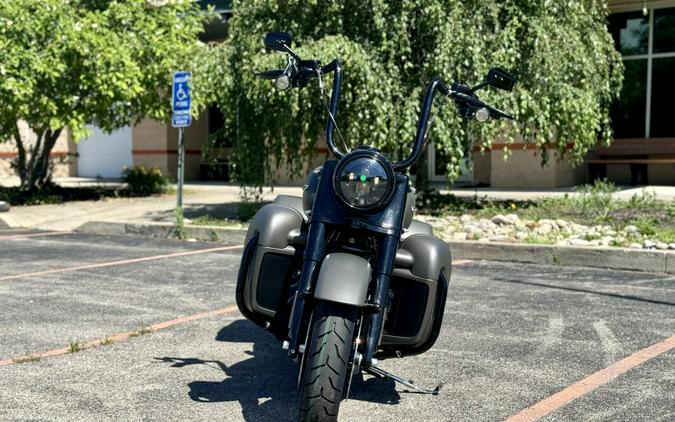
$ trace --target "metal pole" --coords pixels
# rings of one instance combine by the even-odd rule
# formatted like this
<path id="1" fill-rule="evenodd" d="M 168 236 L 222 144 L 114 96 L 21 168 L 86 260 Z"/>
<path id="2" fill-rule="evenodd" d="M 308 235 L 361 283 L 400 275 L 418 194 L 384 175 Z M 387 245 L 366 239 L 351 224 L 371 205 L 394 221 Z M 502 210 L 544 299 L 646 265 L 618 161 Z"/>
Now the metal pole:
<path id="1" fill-rule="evenodd" d="M 184 142 L 184 127 L 179 128 L 178 151 L 178 158 L 177 185 L 177 206 L 182 215 L 183 205 L 183 194 L 184 172 L 185 149 Z"/>

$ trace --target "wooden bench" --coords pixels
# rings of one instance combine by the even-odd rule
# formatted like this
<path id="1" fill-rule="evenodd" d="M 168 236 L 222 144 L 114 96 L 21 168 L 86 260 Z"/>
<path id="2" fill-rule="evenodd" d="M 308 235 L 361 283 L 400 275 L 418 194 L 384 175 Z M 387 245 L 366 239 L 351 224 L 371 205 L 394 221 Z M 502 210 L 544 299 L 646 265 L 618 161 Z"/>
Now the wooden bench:
<path id="1" fill-rule="evenodd" d="M 595 149 L 593 156 L 586 159 L 585 163 L 589 165 L 589 175 L 591 180 L 603 179 L 607 176 L 606 168 L 607 164 L 626 164 L 630 166 L 631 180 L 631 185 L 649 185 L 648 164 L 675 164 L 675 138 L 658 138 L 656 139 L 618 139 L 609 147 L 599 147 Z"/>

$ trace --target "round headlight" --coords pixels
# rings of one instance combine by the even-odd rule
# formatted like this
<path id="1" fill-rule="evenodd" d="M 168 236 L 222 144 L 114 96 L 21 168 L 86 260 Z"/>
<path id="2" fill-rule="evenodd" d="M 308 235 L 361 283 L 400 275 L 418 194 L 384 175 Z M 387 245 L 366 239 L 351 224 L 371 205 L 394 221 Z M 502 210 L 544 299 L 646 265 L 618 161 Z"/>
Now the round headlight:
<path id="1" fill-rule="evenodd" d="M 336 169 L 334 184 L 337 195 L 347 206 L 361 210 L 369 210 L 377 208 L 390 200 L 394 185 L 394 176 L 393 171 L 386 161 L 374 154 L 358 153 L 354 156 L 344 158 Z"/>

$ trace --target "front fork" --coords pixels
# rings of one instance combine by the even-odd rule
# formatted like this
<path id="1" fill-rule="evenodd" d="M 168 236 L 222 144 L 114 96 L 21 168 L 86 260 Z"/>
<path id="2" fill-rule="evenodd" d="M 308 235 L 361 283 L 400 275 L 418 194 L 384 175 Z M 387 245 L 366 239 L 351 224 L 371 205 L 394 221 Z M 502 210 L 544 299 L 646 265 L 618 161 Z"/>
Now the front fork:
<path id="1" fill-rule="evenodd" d="M 313 291 L 318 275 L 319 266 L 324 255 L 326 236 L 326 225 L 323 223 L 314 222 L 309 224 L 307 239 L 303 259 L 303 263 L 299 285 L 296 293 L 289 323 L 289 338 L 288 353 L 291 358 L 297 357 L 299 341 L 302 326 L 306 316 L 305 307 L 306 299 L 312 296 Z"/>
<path id="2" fill-rule="evenodd" d="M 305 308 L 307 299 L 312 297 L 321 262 L 324 256 L 326 240 L 326 224 L 316 222 L 310 223 L 304 255 L 299 286 L 294 301 L 289 324 L 289 336 L 288 353 L 291 358 L 297 357 L 302 328 L 309 313 Z M 362 365 L 367 367 L 372 364 L 372 360 L 381 339 L 387 305 L 389 284 L 398 246 L 398 236 L 386 235 L 378 248 L 376 264 L 373 269 L 373 276 L 375 280 L 375 289 L 367 308 L 372 312 L 365 317 L 368 321 L 367 341 L 363 353 Z"/>

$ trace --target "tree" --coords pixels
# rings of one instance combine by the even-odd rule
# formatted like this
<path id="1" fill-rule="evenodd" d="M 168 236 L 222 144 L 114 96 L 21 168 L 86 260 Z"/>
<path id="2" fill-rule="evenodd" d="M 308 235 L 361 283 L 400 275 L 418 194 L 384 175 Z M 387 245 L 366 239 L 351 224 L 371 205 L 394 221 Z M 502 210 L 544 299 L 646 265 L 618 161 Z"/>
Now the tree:
<path id="1" fill-rule="evenodd" d="M 15 166 L 21 181 L 21 190 L 29 192 L 41 188 L 50 178 L 49 154 L 61 133 L 67 128 L 76 141 L 89 135 L 85 125 L 93 123 L 107 132 L 134 123 L 143 117 L 166 120 L 170 112 L 170 97 L 171 73 L 185 66 L 202 46 L 197 36 L 203 29 L 203 22 L 212 13 L 203 11 L 194 2 L 170 0 L 161 1 L 141 0 L 116 1 L 112 0 L 22 0 L 21 2 L 0 1 L 0 140 L 14 139 L 18 152 Z M 34 140 L 27 139 L 18 129 L 19 120 L 25 121 L 36 135 Z M 199 107 L 201 97 L 195 99 Z"/>
<path id="2" fill-rule="evenodd" d="M 229 51 L 228 78 L 218 98 L 237 145 L 233 173 L 244 183 L 264 183 L 261 160 L 267 169 L 285 163 L 296 175 L 306 168 L 308 160 L 322 134 L 326 114 L 316 86 L 280 93 L 254 76 L 256 71 L 283 67 L 284 60 L 279 53 L 264 52 L 261 41 L 266 31 L 291 31 L 299 55 L 327 62 L 340 56 L 345 68 L 343 98 L 337 119 L 342 132 L 352 145 L 370 143 L 382 148 L 394 158 L 405 156 L 410 149 L 425 85 L 438 73 L 447 81 L 478 83 L 492 65 L 498 65 L 511 71 L 520 79 L 514 94 L 485 90 L 481 98 L 514 114 L 518 121 L 482 124 L 460 120 L 452 105 L 441 109 L 429 135 L 438 150 L 448 158 L 448 175 L 457 176 L 462 157 L 476 145 L 487 149 L 496 137 L 511 143 L 521 137 L 524 142 L 537 145 L 546 159 L 551 148 L 579 162 L 595 143 L 609 144 L 611 137 L 609 107 L 621 88 L 623 65 L 605 25 L 608 12 L 605 0 L 556 1 L 552 0 L 427 0 L 313 1 L 289 0 L 252 0 L 234 2 L 234 17 L 229 21 L 230 40 L 220 47 Z"/>

